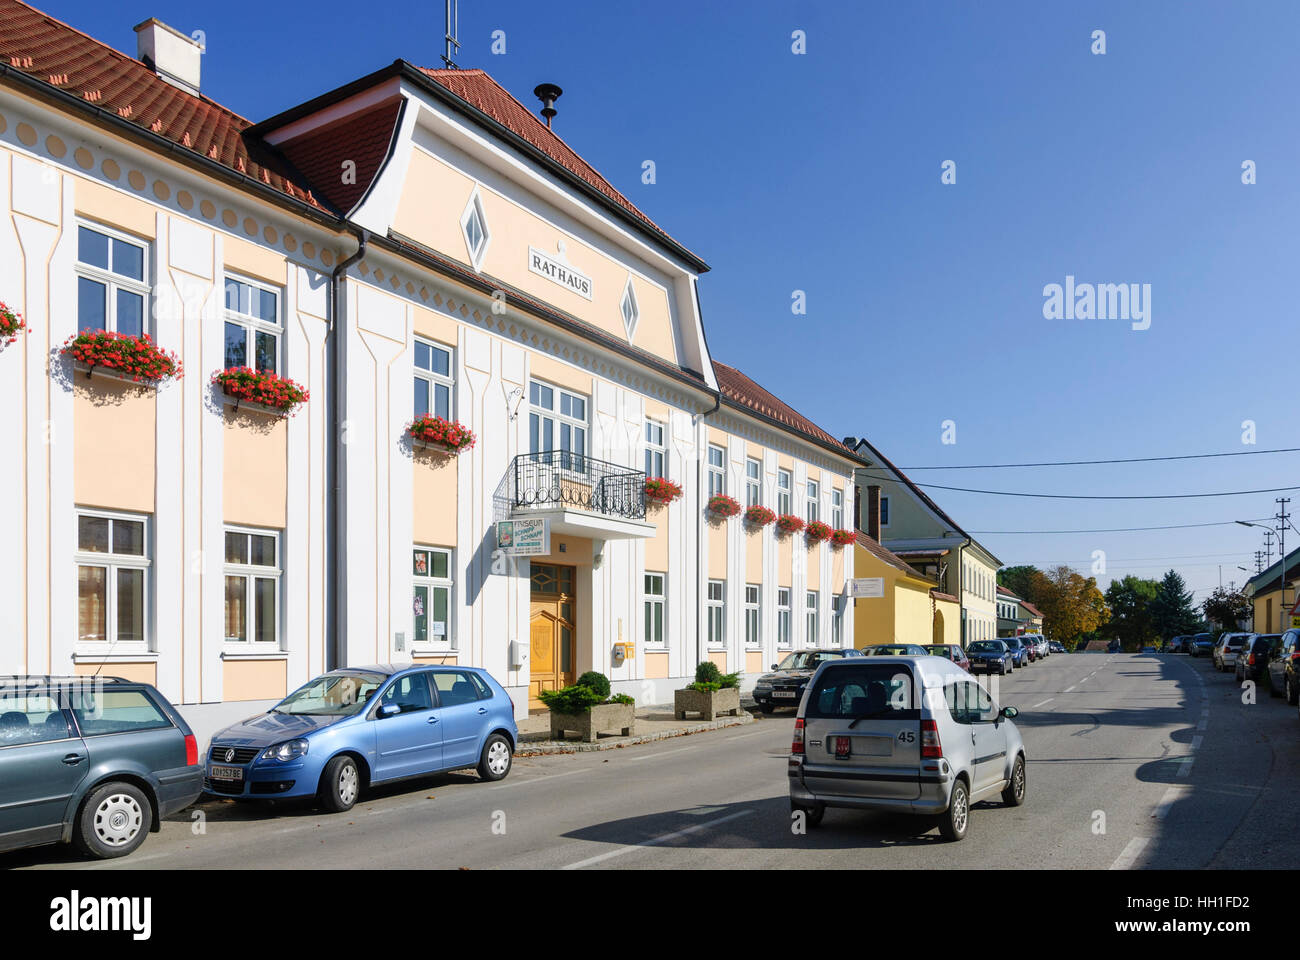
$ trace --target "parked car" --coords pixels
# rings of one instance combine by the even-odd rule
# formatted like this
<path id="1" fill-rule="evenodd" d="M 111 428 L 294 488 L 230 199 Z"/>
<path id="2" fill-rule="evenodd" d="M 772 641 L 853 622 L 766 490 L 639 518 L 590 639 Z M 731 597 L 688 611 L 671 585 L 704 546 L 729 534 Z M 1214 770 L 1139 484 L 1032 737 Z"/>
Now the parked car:
<path id="1" fill-rule="evenodd" d="M 870 645 L 860 649 L 861 653 L 868 656 L 925 656 L 929 654 L 929 650 L 923 646 L 915 644 L 883 644 L 879 645 Z"/>
<path id="2" fill-rule="evenodd" d="M 1167 651 L 1171 653 L 1188 653 L 1190 637 L 1186 635 L 1180 635 L 1174 637 L 1169 640 L 1166 646 Z"/>
<path id="3" fill-rule="evenodd" d="M 161 819 L 190 805 L 201 794 L 202 774 L 196 737 L 180 715 L 152 685 L 111 677 L 0 677 L 0 851 L 69 841 L 84 855 L 99 858 L 123 857 L 138 848 L 149 832 L 158 830 Z"/>
<path id="4" fill-rule="evenodd" d="M 1033 645 L 1033 651 L 1036 659 L 1043 659 L 1051 654 L 1050 646 L 1043 635 L 1034 633 L 1036 634 L 1026 634 L 1022 636 Z"/>
<path id="5" fill-rule="evenodd" d="M 1001 642 L 1005 644 L 1011 654 L 1014 667 L 1022 667 L 1027 665 L 1030 661 L 1030 654 L 1028 645 L 1023 642 L 1019 637 L 1005 637 Z"/>
<path id="6" fill-rule="evenodd" d="M 969 672 L 970 668 L 970 660 L 960 646 L 955 644 L 939 644 L 929 646 L 925 648 L 930 654 L 946 657 Z"/>
<path id="7" fill-rule="evenodd" d="M 778 707 L 797 707 L 809 679 L 824 660 L 848 657 L 858 657 L 862 655 L 856 649 L 849 648 L 841 650 L 829 650 L 817 649 L 797 651 L 788 655 L 778 664 L 772 664 L 772 672 L 759 677 L 751 694 L 762 713 L 770 713 Z"/>
<path id="8" fill-rule="evenodd" d="M 967 650 L 970 662 L 970 671 L 973 675 L 981 670 L 988 674 L 995 671 L 1001 676 L 1014 669 L 1015 662 L 1013 653 L 1004 640 L 982 640 L 972 642 Z"/>
<path id="9" fill-rule="evenodd" d="M 1268 675 L 1271 695 L 1279 695 L 1285 693 L 1288 703 L 1300 706 L 1300 629 L 1294 628 L 1284 632 L 1273 651 L 1268 664 Z"/>
<path id="10" fill-rule="evenodd" d="M 1238 655 L 1243 648 L 1246 642 L 1254 634 L 1244 633 L 1224 633 L 1220 637 L 1212 652 L 1212 661 L 1216 669 L 1221 672 L 1225 671 L 1235 666 Z"/>
<path id="11" fill-rule="evenodd" d="M 207 759 L 204 788 L 217 795 L 258 799 L 316 797 L 326 809 L 337 813 L 350 809 L 367 786 L 474 766 L 483 781 L 501 780 L 510 772 L 517 736 L 512 699 L 488 671 L 474 667 L 386 664 L 329 671 L 299 688 L 268 711 L 225 729 L 214 735 Z"/>
<path id="12" fill-rule="evenodd" d="M 1266 680 L 1271 653 L 1282 636 L 1279 634 L 1264 634 L 1249 638 L 1236 659 L 1235 676 L 1238 681 L 1251 680 L 1258 683 Z"/>
<path id="13" fill-rule="evenodd" d="M 1208 633 L 1198 633 L 1191 638 L 1189 653 L 1191 657 L 1197 657 L 1211 655 L 1215 646 L 1212 634 Z"/>
<path id="14" fill-rule="evenodd" d="M 1145 654 L 1155 654 L 1159 652 L 1156 646 L 1152 645 L 1145 645 L 1140 648 L 1140 653 Z"/>
<path id="15" fill-rule="evenodd" d="M 1112 639 L 1107 646 L 1107 651 L 1110 653 L 1116 653 L 1122 651 L 1122 645 L 1119 639 Z"/>
<path id="16" fill-rule="evenodd" d="M 1052 653 L 1066 653 L 1067 651 L 1065 647 L 1058 641 L 1050 641 L 1049 646 Z"/>
<path id="17" fill-rule="evenodd" d="M 827 807 L 904 812 L 934 817 L 944 839 L 957 842 L 967 835 L 972 804 L 999 796 L 1008 807 L 1023 804 L 1026 794 L 1026 753 L 1021 737 L 1013 722 L 1015 707 L 999 707 L 980 683 L 946 657 L 906 656 L 827 661 L 815 674 L 797 713 L 788 767 L 791 809 L 803 812 L 810 827 L 821 824 Z"/>

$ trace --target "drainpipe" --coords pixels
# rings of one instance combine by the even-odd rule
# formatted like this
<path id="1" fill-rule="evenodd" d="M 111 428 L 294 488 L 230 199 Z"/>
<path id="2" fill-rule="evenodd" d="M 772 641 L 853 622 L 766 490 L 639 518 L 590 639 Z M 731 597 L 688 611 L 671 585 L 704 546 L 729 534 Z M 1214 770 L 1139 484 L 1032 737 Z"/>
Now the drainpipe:
<path id="1" fill-rule="evenodd" d="M 328 380 L 326 461 L 327 483 L 326 554 L 327 600 L 326 621 L 327 653 L 332 655 L 332 662 L 327 662 L 326 669 L 335 669 L 343 663 L 342 627 L 345 605 L 339 573 L 339 558 L 342 552 L 346 506 L 341 491 L 341 475 L 340 464 L 343 457 L 342 422 L 345 410 L 341 395 L 342 373 L 342 341 L 346 333 L 342 318 L 342 280 L 345 272 L 365 255 L 369 234 L 365 229 L 353 229 L 359 246 L 352 255 L 338 263 L 330 275 L 330 308 L 329 349 L 327 353 Z"/>
<path id="2" fill-rule="evenodd" d="M 696 565 L 697 607 L 696 630 L 696 665 L 703 663 L 702 638 L 704 634 L 699 628 L 699 614 L 704 612 L 704 592 L 698 590 L 699 573 L 702 572 L 701 564 L 702 548 L 702 521 L 696 520 L 696 549 L 695 553 Z M 718 391 L 715 396 L 715 402 L 712 408 L 699 414 L 696 423 L 697 428 L 706 419 L 720 409 L 722 392 Z M 705 459 L 697 456 L 697 489 L 703 493 L 705 489 L 704 467 Z M 706 438 L 705 446 L 706 456 L 708 446 Z"/>

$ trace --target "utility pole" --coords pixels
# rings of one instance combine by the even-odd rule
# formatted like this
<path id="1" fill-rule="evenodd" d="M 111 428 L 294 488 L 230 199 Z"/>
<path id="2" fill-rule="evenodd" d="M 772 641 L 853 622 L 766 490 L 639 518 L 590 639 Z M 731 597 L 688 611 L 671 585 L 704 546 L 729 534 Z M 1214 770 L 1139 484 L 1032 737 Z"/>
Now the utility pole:
<path id="1" fill-rule="evenodd" d="M 1255 552 L 1256 574 L 1262 572 L 1263 566 L 1263 551 L 1257 550 Z"/>
<path id="2" fill-rule="evenodd" d="M 1272 530 L 1266 530 L 1264 535 L 1266 550 L 1265 554 L 1266 560 L 1266 566 L 1271 565 L 1271 552 L 1273 532 Z"/>
<path id="3" fill-rule="evenodd" d="M 1285 531 L 1289 521 L 1289 515 L 1286 508 L 1291 499 L 1278 497 L 1276 501 L 1279 505 L 1279 513 L 1275 516 L 1279 523 L 1278 533 L 1279 537 L 1279 549 L 1281 565 L 1281 599 L 1280 603 L 1282 623 L 1286 623 L 1289 609 L 1286 603 L 1286 570 Z"/>

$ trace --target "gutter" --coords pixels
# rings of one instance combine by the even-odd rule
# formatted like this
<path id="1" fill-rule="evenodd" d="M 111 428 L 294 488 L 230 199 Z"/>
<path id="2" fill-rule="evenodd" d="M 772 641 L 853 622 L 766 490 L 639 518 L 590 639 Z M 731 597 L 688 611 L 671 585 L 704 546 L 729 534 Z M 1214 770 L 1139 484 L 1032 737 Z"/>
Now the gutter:
<path id="1" fill-rule="evenodd" d="M 346 406 L 342 397 L 343 369 L 342 342 L 346 333 L 342 307 L 342 281 L 347 270 L 365 255 L 369 238 L 368 230 L 350 227 L 358 241 L 357 251 L 336 265 L 330 275 L 330 317 L 328 337 L 327 368 L 328 392 L 327 413 L 326 474 L 328 512 L 326 526 L 326 591 L 327 601 L 325 627 L 327 655 L 332 656 L 332 662 L 326 662 L 326 669 L 333 669 L 345 663 L 342 623 L 346 612 L 345 598 L 341 581 L 339 560 L 345 545 L 346 504 L 341 494 L 341 462 L 345 454 L 342 426 Z"/>
<path id="2" fill-rule="evenodd" d="M 704 654 L 702 645 L 708 629 L 701 630 L 700 626 L 704 607 L 704 592 L 698 589 L 700 579 L 708 579 L 699 577 L 703 570 L 701 562 L 702 556 L 702 531 L 703 523 L 695 523 L 696 535 L 696 598 L 697 602 L 696 635 L 696 666 L 703 662 Z M 706 419 L 720 409 L 722 399 L 721 390 L 715 394 L 715 401 L 713 407 L 697 415 L 696 428 Z M 705 489 L 703 473 L 706 457 L 697 457 L 697 488 L 703 494 Z M 706 440 L 704 447 L 706 451 L 708 445 Z"/>

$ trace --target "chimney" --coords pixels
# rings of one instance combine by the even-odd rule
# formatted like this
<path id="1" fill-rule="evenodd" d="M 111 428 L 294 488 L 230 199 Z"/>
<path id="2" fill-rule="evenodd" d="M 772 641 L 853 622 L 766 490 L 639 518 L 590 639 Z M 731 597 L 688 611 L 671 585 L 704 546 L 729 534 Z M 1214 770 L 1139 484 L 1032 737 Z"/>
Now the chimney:
<path id="1" fill-rule="evenodd" d="M 877 485 L 869 485 L 867 489 L 867 534 L 879 543 L 881 535 L 880 511 L 881 503 L 881 487 Z"/>
<path id="2" fill-rule="evenodd" d="M 551 126 L 551 118 L 557 114 L 554 103 L 563 93 L 562 89 L 555 84 L 547 83 L 542 83 L 535 88 L 534 93 L 543 103 L 541 113 L 549 130 Z"/>
<path id="3" fill-rule="evenodd" d="M 137 37 L 138 59 L 153 70 L 160 78 L 173 85 L 197 96 L 200 92 L 201 57 L 204 50 L 199 42 L 154 18 L 150 18 L 134 27 Z"/>

